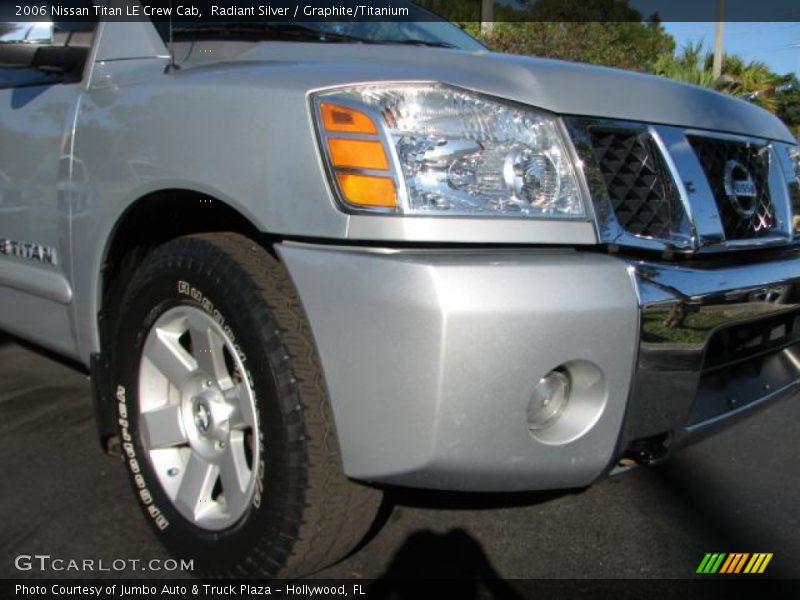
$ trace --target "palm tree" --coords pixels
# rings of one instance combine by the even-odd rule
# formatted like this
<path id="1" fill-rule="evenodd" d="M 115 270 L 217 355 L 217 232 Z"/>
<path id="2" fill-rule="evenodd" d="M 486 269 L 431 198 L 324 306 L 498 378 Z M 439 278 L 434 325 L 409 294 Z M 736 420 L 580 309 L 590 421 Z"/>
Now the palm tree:
<path id="1" fill-rule="evenodd" d="M 725 55 L 723 59 L 722 74 L 718 79 L 713 76 L 713 54 L 704 51 L 702 42 L 688 44 L 677 54 L 662 54 L 656 62 L 654 69 L 655 73 L 669 78 L 722 91 L 732 95 L 743 97 L 756 92 L 764 92 L 773 89 L 778 79 L 765 63 L 758 61 L 745 62 L 741 57 L 734 55 Z M 772 93 L 754 95 L 753 101 L 764 108 L 773 112 L 777 110 L 779 104 Z"/>
<path id="2" fill-rule="evenodd" d="M 723 62 L 722 75 L 717 82 L 716 88 L 736 96 L 744 96 L 758 92 L 767 92 L 773 89 L 778 79 L 765 63 L 758 61 L 751 61 L 747 63 L 737 56 L 725 55 Z M 760 93 L 753 98 L 753 102 L 772 112 L 778 109 L 778 102 L 774 95 L 769 93 Z"/>
<path id="3" fill-rule="evenodd" d="M 654 72 L 659 75 L 679 81 L 711 88 L 715 87 L 715 79 L 711 70 L 705 68 L 702 42 L 690 43 L 683 47 L 679 54 L 664 53 L 655 61 Z"/>

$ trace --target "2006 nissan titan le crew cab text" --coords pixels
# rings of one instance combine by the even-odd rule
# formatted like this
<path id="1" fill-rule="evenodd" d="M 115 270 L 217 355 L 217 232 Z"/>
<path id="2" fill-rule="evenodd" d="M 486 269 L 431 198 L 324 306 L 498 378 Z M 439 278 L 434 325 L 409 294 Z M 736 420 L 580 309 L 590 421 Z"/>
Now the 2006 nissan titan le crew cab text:
<path id="1" fill-rule="evenodd" d="M 145 517 L 175 556 L 192 557 L 201 574 L 292 577 L 313 572 L 347 554 L 370 528 L 386 485 L 487 492 L 584 487 L 630 464 L 652 465 L 685 445 L 797 390 L 800 371 L 800 162 L 797 143 L 779 119 L 743 100 L 652 76 L 558 61 L 491 53 L 455 25 L 421 19 L 410 23 L 174 23 L 7 23 L 0 39 L 0 328 L 84 365 L 91 372 L 98 428 L 103 443 L 119 448 Z"/>

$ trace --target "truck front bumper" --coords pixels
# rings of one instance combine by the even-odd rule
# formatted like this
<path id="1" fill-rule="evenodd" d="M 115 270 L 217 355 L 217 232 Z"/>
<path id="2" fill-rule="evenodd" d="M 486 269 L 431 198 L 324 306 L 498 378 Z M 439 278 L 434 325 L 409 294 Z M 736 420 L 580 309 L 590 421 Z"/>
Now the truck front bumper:
<path id="1" fill-rule="evenodd" d="M 297 288 L 313 330 L 329 392 L 346 475 L 366 481 L 451 490 L 506 491 L 586 486 L 606 473 L 624 456 L 647 462 L 750 409 L 796 391 L 800 365 L 800 257 L 795 256 L 744 266 L 708 267 L 642 262 L 604 254 L 563 250 L 399 250 L 321 246 L 287 243 L 277 246 Z M 531 431 L 525 414 L 535 385 L 554 368 L 569 372 L 572 394 L 560 418 L 546 429 Z"/>

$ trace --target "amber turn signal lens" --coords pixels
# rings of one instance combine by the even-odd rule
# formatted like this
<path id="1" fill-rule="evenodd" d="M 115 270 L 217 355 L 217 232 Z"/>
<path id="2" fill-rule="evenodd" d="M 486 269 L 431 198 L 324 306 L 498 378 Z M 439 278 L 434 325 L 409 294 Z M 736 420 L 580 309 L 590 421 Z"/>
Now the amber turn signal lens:
<path id="1" fill-rule="evenodd" d="M 389 170 L 389 163 L 383 145 L 380 141 L 373 141 L 333 138 L 328 140 L 332 162 L 334 166 L 364 169 Z"/>
<path id="2" fill-rule="evenodd" d="M 324 130 L 324 140 L 330 165 L 334 171 L 342 200 L 353 206 L 373 208 L 395 208 L 397 204 L 397 187 L 391 174 L 388 154 L 383 142 L 378 137 L 379 129 L 377 123 L 367 113 L 351 107 L 320 101 L 319 112 Z M 384 172 L 385 176 L 367 174 L 363 172 L 346 172 L 349 170 Z M 343 136 L 338 134 L 358 134 L 371 137 L 367 139 Z"/>
<path id="3" fill-rule="evenodd" d="M 363 112 L 352 108 L 323 102 L 320 105 L 320 111 L 325 129 L 330 132 L 357 133 L 374 135 L 377 134 L 377 127 L 371 118 Z"/>
<path id="4" fill-rule="evenodd" d="M 354 205 L 376 207 L 396 207 L 396 188 L 392 178 L 346 173 L 338 173 L 337 175 L 342 193 L 347 201 Z"/>

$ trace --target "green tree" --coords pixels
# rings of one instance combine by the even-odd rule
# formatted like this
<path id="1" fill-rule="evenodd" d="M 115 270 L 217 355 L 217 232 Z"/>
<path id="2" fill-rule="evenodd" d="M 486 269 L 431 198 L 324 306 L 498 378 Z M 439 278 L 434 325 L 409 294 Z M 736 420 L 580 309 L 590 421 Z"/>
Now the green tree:
<path id="1" fill-rule="evenodd" d="M 575 21 L 564 22 L 546 21 L 497 23 L 491 35 L 481 39 L 491 49 L 502 52 L 531 55 L 611 66 L 649 72 L 660 55 L 673 51 L 674 41 L 658 22 L 645 22 L 623 21 L 619 22 Z M 467 28 L 474 35 L 478 33 Z"/>
<path id="2" fill-rule="evenodd" d="M 674 40 L 664 29 L 656 15 L 643 22 L 641 13 L 630 6 L 630 0 L 518 0 L 514 3 L 495 3 L 495 25 L 490 35 L 482 36 L 480 30 L 480 0 L 416 0 L 419 4 L 446 18 L 459 23 L 468 32 L 495 51 L 555 58 L 639 70 L 649 70 L 660 54 L 673 52 L 675 45 Z"/>
<path id="3" fill-rule="evenodd" d="M 705 56 L 702 43 L 688 43 L 677 55 L 673 52 L 661 54 L 653 65 L 653 72 L 658 75 L 683 82 L 706 87 L 714 87 L 715 79 L 711 70 L 704 67 L 705 61 Z"/>
<path id="4" fill-rule="evenodd" d="M 481 35 L 478 19 L 465 19 L 460 16 L 466 14 L 479 15 L 480 2 L 472 0 L 447 0 L 446 5 L 440 0 L 428 0 L 421 3 L 435 12 L 440 8 L 445 16 L 459 22 L 465 30 L 495 51 L 554 58 L 640 70 L 649 70 L 660 55 L 674 51 L 675 41 L 664 29 L 656 14 L 644 22 L 640 12 L 630 7 L 629 0 L 519 0 L 514 4 L 495 4 L 496 22 L 492 32 L 486 36 Z"/>
<path id="5" fill-rule="evenodd" d="M 759 94 L 754 97 L 753 102 L 772 112 L 777 110 L 778 104 L 773 90 L 777 83 L 779 78 L 765 63 L 758 61 L 745 62 L 741 57 L 734 55 L 725 55 L 723 59 L 722 75 L 715 83 L 715 88 L 737 96 L 746 96 L 752 93 Z M 706 68 L 710 69 L 713 59 L 710 53 L 706 58 Z"/>
<path id="6" fill-rule="evenodd" d="M 783 91 L 776 93 L 776 113 L 792 130 L 796 138 L 800 141 L 800 79 L 794 74 L 788 74 L 778 79 L 778 86 L 788 88 Z"/>
<path id="7" fill-rule="evenodd" d="M 747 62 L 737 55 L 725 55 L 723 59 L 722 74 L 719 78 L 715 78 L 712 71 L 713 55 L 705 51 L 701 42 L 688 44 L 677 53 L 663 53 L 656 62 L 653 69 L 654 73 L 673 79 L 718 90 L 740 97 L 746 97 L 755 94 L 751 101 L 775 113 L 780 103 L 774 92 L 774 87 L 780 83 L 780 77 L 770 70 L 765 63 L 758 61 Z"/>

